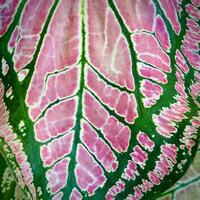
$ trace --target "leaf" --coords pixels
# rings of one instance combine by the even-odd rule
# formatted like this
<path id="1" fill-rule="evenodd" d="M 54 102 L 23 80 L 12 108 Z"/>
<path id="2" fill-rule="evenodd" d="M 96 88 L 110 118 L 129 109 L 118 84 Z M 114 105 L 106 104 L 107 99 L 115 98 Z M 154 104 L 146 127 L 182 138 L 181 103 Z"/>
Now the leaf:
<path id="1" fill-rule="evenodd" d="M 198 199 L 199 195 L 199 182 L 200 178 L 199 173 L 199 160 L 200 162 L 199 155 L 200 157 L 199 148 L 198 150 L 194 160 L 192 164 L 187 171 L 187 173 L 172 187 L 161 195 L 162 196 L 164 196 L 158 199 L 163 199 Z"/>
<path id="2" fill-rule="evenodd" d="M 147 0 L 143 1 L 83 0 L 72 1 L 56 0 L 40 0 L 18 1 L 2 1 L 0 13 L 0 58 L 1 62 L 0 79 L 0 149 L 8 165 L 8 170 L 13 173 L 18 183 L 17 190 L 22 190 L 27 199 L 51 199 L 55 200 L 64 199 L 76 200 L 81 199 L 154 199 L 162 195 L 169 194 L 166 190 L 182 177 L 192 162 L 197 150 L 200 124 L 199 97 L 200 78 L 199 67 L 199 1 L 181 1 Z"/>
<path id="3" fill-rule="evenodd" d="M 1 199 L 6 200 L 13 200 L 11 199 L 18 200 L 24 200 L 26 199 L 23 193 L 19 188 L 15 181 L 15 178 L 11 170 L 6 163 L 2 155 L 0 155 L 1 168 L 0 173 L 1 180 L 0 181 L 0 193 Z"/>

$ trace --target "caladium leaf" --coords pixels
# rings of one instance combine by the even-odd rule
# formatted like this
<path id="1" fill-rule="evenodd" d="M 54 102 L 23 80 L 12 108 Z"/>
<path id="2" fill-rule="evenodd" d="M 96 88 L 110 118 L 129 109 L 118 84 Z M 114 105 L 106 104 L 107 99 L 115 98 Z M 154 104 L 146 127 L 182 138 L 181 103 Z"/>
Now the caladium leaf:
<path id="1" fill-rule="evenodd" d="M 1 199 L 5 200 L 9 199 L 10 200 L 26 200 L 26 198 L 24 194 L 21 190 L 17 183 L 16 178 L 16 174 L 14 175 L 12 170 L 7 164 L 5 160 L 1 154 L 0 155 L 0 164 L 1 162 L 0 169 L 0 178 L 1 176 L 0 183 L 0 195 Z"/>
<path id="2" fill-rule="evenodd" d="M 0 58 L 1 62 L 0 79 L 0 150 L 17 182 L 27 199 L 51 199 L 55 200 L 64 199 L 76 200 L 83 199 L 155 199 L 182 177 L 191 163 L 197 150 L 200 120 L 199 101 L 200 78 L 199 65 L 200 61 L 199 50 L 200 33 L 199 28 L 199 1 L 146 0 L 142 1 L 127 0 L 123 1 L 117 0 L 47 0 L 16 0 L 12 1 L 4 0 L 0 2 Z"/>
<path id="3" fill-rule="evenodd" d="M 199 189 L 200 181 L 200 150 L 198 147 L 198 150 L 194 160 L 192 164 L 189 168 L 186 174 L 172 187 L 168 190 L 166 192 L 162 193 L 160 198 L 159 199 L 159 200 L 163 200 L 184 199 L 198 199 L 200 195 Z"/>
<path id="4" fill-rule="evenodd" d="M 16 185 L 17 184 L 14 181 L 13 176 L 9 176 L 11 175 L 11 171 L 8 167 L 3 157 L 1 156 L 3 155 L 0 155 L 0 159 L 1 163 L 0 168 L 1 169 L 0 172 L 0 178 L 1 176 L 0 185 L 0 190 L 1 198 L 4 199 L 8 199 L 12 198 L 14 193 L 14 189 Z M 13 184 L 14 182 L 15 184 Z"/>

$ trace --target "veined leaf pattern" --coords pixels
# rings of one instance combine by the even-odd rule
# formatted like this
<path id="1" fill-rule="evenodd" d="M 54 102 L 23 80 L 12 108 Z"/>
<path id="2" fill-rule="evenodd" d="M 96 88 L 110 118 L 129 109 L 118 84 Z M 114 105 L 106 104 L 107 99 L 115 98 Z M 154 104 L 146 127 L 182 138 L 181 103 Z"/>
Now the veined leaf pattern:
<path id="1" fill-rule="evenodd" d="M 17 180 L 18 186 L 13 181 L 10 193 L 15 198 L 22 190 L 27 199 L 51 199 L 55 200 L 66 199 L 74 200 L 85 199 L 127 199 L 131 200 L 152 199 L 171 193 L 165 191 L 184 175 L 194 157 L 198 147 L 199 128 L 200 122 L 199 100 L 200 78 L 199 65 L 200 61 L 199 50 L 200 32 L 199 34 L 200 2 L 196 0 L 189 2 L 185 0 L 146 0 L 142 1 L 130 0 L 74 0 L 35 0 L 21 1 L 1 0 L 0 5 L 0 58 L 1 62 L 0 81 L 0 152 L 6 163 L 0 168 L 2 174 L 13 173 L 13 180 Z M 1 190 L 2 198 L 6 199 L 10 196 Z"/>
<path id="2" fill-rule="evenodd" d="M 167 200 L 177 199 L 175 200 L 184 199 L 198 199 L 199 197 L 199 189 L 200 178 L 199 171 L 200 157 L 199 159 L 200 154 L 200 150 L 198 147 L 198 150 L 194 160 L 192 164 L 189 168 L 186 174 L 175 184 L 168 190 L 162 194 L 160 198 L 157 199 L 162 200 Z"/>

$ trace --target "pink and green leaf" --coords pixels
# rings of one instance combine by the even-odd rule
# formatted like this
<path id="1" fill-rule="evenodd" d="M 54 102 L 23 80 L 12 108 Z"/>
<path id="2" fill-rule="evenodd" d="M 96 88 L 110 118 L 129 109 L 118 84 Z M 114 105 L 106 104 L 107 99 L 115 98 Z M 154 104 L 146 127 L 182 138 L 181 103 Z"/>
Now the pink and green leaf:
<path id="1" fill-rule="evenodd" d="M 173 199 L 179 195 L 180 191 L 199 183 L 199 172 L 186 181 L 182 179 L 176 183 L 186 172 L 193 160 L 198 148 L 200 117 L 199 105 L 200 101 L 200 58 L 199 51 L 200 31 L 199 27 L 200 13 L 200 2 L 196 0 L 189 1 L 183 0 L 146 0 L 142 1 L 126 0 L 74 0 L 39 0 L 17 1 L 1 0 L 0 5 L 0 150 L 1 155 L 0 178 L 1 187 L 0 199 L 51 199 L 55 200 L 66 199 L 74 200 L 85 199 L 96 199 L 117 200 L 127 199 L 131 200 L 165 198 Z M 10 173 L 10 180 L 4 180 Z"/>

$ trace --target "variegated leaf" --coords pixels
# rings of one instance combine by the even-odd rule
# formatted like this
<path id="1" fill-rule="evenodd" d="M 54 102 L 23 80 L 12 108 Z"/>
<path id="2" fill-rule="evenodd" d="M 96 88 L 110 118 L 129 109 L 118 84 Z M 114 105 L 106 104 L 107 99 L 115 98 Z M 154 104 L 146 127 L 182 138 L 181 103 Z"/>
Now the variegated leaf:
<path id="1" fill-rule="evenodd" d="M 200 31 L 199 27 L 200 11 L 200 2 L 196 0 L 189 1 L 183 0 L 74 0 L 0 0 L 0 59 L 1 63 L 0 78 L 0 151 L 8 166 L 0 168 L 2 173 L 7 169 L 18 183 L 18 190 L 23 191 L 26 198 L 31 199 L 50 199 L 54 200 L 67 199 L 73 200 L 86 199 L 120 199 L 138 200 L 143 199 L 155 199 L 182 177 L 191 163 L 197 150 L 200 124 L 199 96 L 200 84 L 200 58 L 199 51 Z M 8 199 L 2 191 L 0 198 Z"/>

